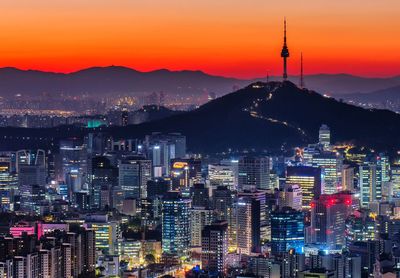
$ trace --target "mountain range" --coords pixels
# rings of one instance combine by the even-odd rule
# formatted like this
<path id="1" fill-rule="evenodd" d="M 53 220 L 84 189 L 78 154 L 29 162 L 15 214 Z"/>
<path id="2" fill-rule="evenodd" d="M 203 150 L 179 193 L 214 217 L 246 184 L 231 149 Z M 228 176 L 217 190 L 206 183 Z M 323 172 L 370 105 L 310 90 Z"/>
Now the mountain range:
<path id="1" fill-rule="evenodd" d="M 331 129 L 333 142 L 354 143 L 360 146 L 370 147 L 379 150 L 398 151 L 400 139 L 400 115 L 387 110 L 365 109 L 341 102 L 329 97 L 325 97 L 311 90 L 298 88 L 294 83 L 287 82 L 256 82 L 244 88 L 209 102 L 195 110 L 165 117 L 160 119 L 136 125 L 104 127 L 93 130 L 110 134 L 115 138 L 142 138 L 147 134 L 154 132 L 179 132 L 187 136 L 188 150 L 194 152 L 209 153 L 250 150 L 262 150 L 275 151 L 317 142 L 319 126 L 326 123 Z M 58 128 L 42 129 L 1 128 L 0 145 L 2 149 L 15 149 L 21 147 L 57 147 L 57 143 L 60 138 L 82 136 L 90 130 L 81 127 L 63 126 Z"/>
<path id="2" fill-rule="evenodd" d="M 0 96 L 9 97 L 17 94 L 28 97 L 35 97 L 39 95 L 59 96 L 63 94 L 72 96 L 86 94 L 90 96 L 99 97 L 121 95 L 137 95 L 162 91 L 168 94 L 195 95 L 206 92 L 213 92 L 220 96 L 233 91 L 233 88 L 241 88 L 257 81 L 266 81 L 266 77 L 262 78 L 247 80 L 210 75 L 200 71 L 172 71 L 164 69 L 147 72 L 138 71 L 130 68 L 117 66 L 94 67 L 66 74 L 31 70 L 22 70 L 14 68 L 0 68 Z M 346 74 L 320 74 L 305 76 L 305 81 L 308 88 L 335 96 L 343 94 L 364 93 L 400 86 L 400 77 L 386 78 L 369 78 L 354 76 Z M 299 80 L 299 76 L 290 76 L 289 80 L 295 83 Z M 281 77 L 272 76 L 269 80 L 274 81 L 281 80 Z"/>

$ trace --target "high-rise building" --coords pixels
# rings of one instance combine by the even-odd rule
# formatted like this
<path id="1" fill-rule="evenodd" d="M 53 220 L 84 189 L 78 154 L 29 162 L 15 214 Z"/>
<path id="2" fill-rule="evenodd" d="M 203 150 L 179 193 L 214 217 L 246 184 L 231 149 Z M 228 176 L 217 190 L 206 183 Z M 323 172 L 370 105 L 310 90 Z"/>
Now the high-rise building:
<path id="1" fill-rule="evenodd" d="M 342 172 L 342 189 L 348 191 L 354 191 L 354 176 L 355 178 L 354 171 L 354 167 L 352 167 L 349 165 L 343 165 Z"/>
<path id="2" fill-rule="evenodd" d="M 78 192 L 86 189 L 87 184 L 88 180 L 88 157 L 85 143 L 78 139 L 72 139 L 68 140 L 64 140 L 60 141 L 59 154 L 61 161 L 61 171 L 58 175 L 58 179 L 67 183 L 70 193 L 70 199 L 72 196 L 72 192 Z"/>
<path id="3" fill-rule="evenodd" d="M 125 198 L 134 198 L 138 199 L 147 197 L 147 182 L 152 178 L 151 171 L 151 161 L 143 158 L 144 157 L 129 157 L 119 161 L 119 185 L 125 193 Z"/>
<path id="4" fill-rule="evenodd" d="M 96 250 L 100 251 L 108 255 L 113 255 L 117 253 L 118 247 L 118 241 L 121 236 L 121 232 L 117 221 L 109 221 L 107 215 L 94 215 L 87 217 L 83 226 L 86 229 L 92 229 L 95 233 L 95 246 Z"/>
<path id="5" fill-rule="evenodd" d="M 352 215 L 347 218 L 345 224 L 345 236 L 346 246 L 348 247 L 352 244 L 356 242 L 363 242 L 367 241 L 374 240 L 377 233 L 376 229 L 376 225 L 374 219 L 370 217 L 368 211 L 355 211 Z"/>
<path id="6" fill-rule="evenodd" d="M 191 246 L 201 246 L 202 238 L 202 232 L 204 227 L 211 224 L 212 223 L 214 219 L 213 212 L 211 209 L 207 209 L 204 207 L 193 207 L 190 212 L 191 216 L 191 222 L 190 220 L 191 226 L 190 228 L 191 232 Z"/>
<path id="7" fill-rule="evenodd" d="M 393 192 L 393 196 L 398 197 L 400 197 L 400 165 L 394 165 L 396 166 L 391 166 L 391 171 L 390 169 L 391 176 L 390 180 L 392 184 Z"/>
<path id="8" fill-rule="evenodd" d="M 153 173 L 154 177 L 159 177 L 169 175 L 170 171 L 170 160 L 176 158 L 184 158 L 186 154 L 186 137 L 178 133 L 165 134 L 159 133 L 153 133 L 145 137 L 144 146 L 147 152 L 147 158 L 151 160 L 153 168 Z"/>
<path id="9" fill-rule="evenodd" d="M 281 209 L 273 211 L 271 214 L 271 254 L 276 255 L 287 252 L 288 250 L 293 249 L 299 253 L 303 253 L 304 243 L 305 245 L 304 226 L 304 216 L 303 212 L 295 210 L 289 207 L 286 207 Z"/>
<path id="10" fill-rule="evenodd" d="M 204 227 L 202 234 L 202 251 L 201 255 L 202 263 L 203 268 L 211 272 L 225 273 L 227 265 L 228 245 L 228 225 L 226 221 L 220 221 Z"/>
<path id="11" fill-rule="evenodd" d="M 163 255 L 168 256 L 172 256 L 180 258 L 188 255 L 190 243 L 190 212 L 191 200 L 183 198 L 178 192 L 168 192 L 162 202 L 162 243 Z"/>
<path id="12" fill-rule="evenodd" d="M 382 167 L 373 160 L 371 161 L 366 161 L 361 165 L 359 167 L 359 177 L 360 199 L 360 203 L 362 207 L 368 207 L 371 202 L 378 201 L 382 200 Z"/>
<path id="13" fill-rule="evenodd" d="M 329 127 L 326 125 L 324 124 L 320 126 L 319 133 L 319 144 L 323 146 L 324 150 L 328 150 L 330 148 L 331 140 L 331 136 Z"/>
<path id="14" fill-rule="evenodd" d="M 322 194 L 333 194 L 341 191 L 341 182 L 342 160 L 343 160 L 341 156 L 335 153 L 331 152 L 327 152 L 316 155 L 314 155 L 312 159 L 312 166 L 321 168 L 322 174 Z"/>
<path id="15" fill-rule="evenodd" d="M 18 188 L 18 178 L 15 172 L 12 171 L 12 166 L 11 161 L 0 161 L 0 205 L 3 210 L 14 210 L 14 197 L 15 193 Z"/>
<path id="16" fill-rule="evenodd" d="M 288 166 L 286 172 L 286 184 L 294 184 L 299 185 L 302 191 L 302 205 L 303 209 L 309 209 L 311 206 L 311 202 L 313 198 L 318 198 L 321 193 L 321 169 L 313 167 L 305 166 Z"/>
<path id="17" fill-rule="evenodd" d="M 267 157 L 254 157 L 246 156 L 240 158 L 239 162 L 238 171 L 238 190 L 252 190 L 259 189 L 264 190 L 270 188 L 270 159 Z"/>
<path id="18" fill-rule="evenodd" d="M 285 184 L 284 188 L 283 189 L 280 193 L 280 197 L 279 206 L 283 208 L 284 207 L 290 207 L 296 210 L 301 210 L 302 208 L 302 190 L 298 184 Z"/>
<path id="19" fill-rule="evenodd" d="M 311 230 L 312 242 L 326 246 L 328 248 L 336 248 L 336 246 L 345 246 L 345 222 L 347 218 L 351 213 L 352 209 L 352 197 L 351 193 L 341 192 L 329 195 L 323 194 L 314 200 L 311 205 Z"/>
<path id="20" fill-rule="evenodd" d="M 195 183 L 199 183 L 201 180 L 201 160 L 197 159 L 184 159 L 178 158 L 180 159 L 172 159 L 170 168 L 171 170 L 170 176 L 173 190 L 179 190 L 186 187 L 186 188 L 191 186 Z"/>
<path id="21" fill-rule="evenodd" d="M 210 207 L 209 192 L 209 188 L 205 187 L 205 185 L 203 184 L 194 184 L 194 186 L 190 188 L 192 199 L 192 204 L 193 206 L 204 207 Z"/>
<path id="22" fill-rule="evenodd" d="M 91 208 L 96 209 L 101 209 L 112 202 L 102 202 L 101 194 L 103 190 L 111 199 L 112 188 L 118 185 L 118 169 L 112 166 L 109 159 L 103 156 L 99 156 L 92 159 L 92 163 L 90 179 L 89 186 L 90 198 Z"/>
<path id="23" fill-rule="evenodd" d="M 235 168 L 233 165 L 213 164 L 209 164 L 208 167 L 208 174 L 211 188 L 214 189 L 218 187 L 219 186 L 226 186 L 231 190 L 236 190 L 237 188 L 237 181 L 236 177 Z"/>

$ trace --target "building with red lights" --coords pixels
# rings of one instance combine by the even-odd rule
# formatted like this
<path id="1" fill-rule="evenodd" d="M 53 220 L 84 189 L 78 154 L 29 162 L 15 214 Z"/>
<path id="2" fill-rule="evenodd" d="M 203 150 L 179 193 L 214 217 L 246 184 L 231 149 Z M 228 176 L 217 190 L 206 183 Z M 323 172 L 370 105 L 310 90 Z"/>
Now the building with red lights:
<path id="1" fill-rule="evenodd" d="M 349 192 L 341 192 L 330 195 L 323 194 L 311 203 L 311 239 L 313 243 L 325 245 L 328 249 L 330 247 L 343 246 L 345 243 L 345 236 L 346 220 L 352 211 L 352 194 Z"/>

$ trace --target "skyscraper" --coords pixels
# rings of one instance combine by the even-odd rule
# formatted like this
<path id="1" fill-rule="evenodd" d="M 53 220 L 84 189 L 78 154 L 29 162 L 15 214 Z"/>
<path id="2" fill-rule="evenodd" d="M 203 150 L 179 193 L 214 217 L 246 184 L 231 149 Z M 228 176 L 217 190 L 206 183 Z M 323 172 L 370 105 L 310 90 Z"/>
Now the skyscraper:
<path id="1" fill-rule="evenodd" d="M 90 202 L 91 208 L 96 209 L 101 209 L 110 203 L 101 203 L 101 192 L 104 191 L 110 195 L 113 187 L 118 185 L 118 170 L 112 166 L 109 159 L 103 156 L 99 156 L 92 159 L 92 172 L 90 176 L 89 188 L 90 196 Z"/>
<path id="2" fill-rule="evenodd" d="M 329 248 L 334 248 L 338 245 L 343 247 L 345 244 L 345 222 L 347 217 L 351 214 L 352 208 L 352 197 L 351 193 L 340 192 L 335 194 L 329 195 L 323 194 L 312 202 L 311 215 L 311 231 L 312 241 L 315 243 L 322 244 Z"/>
<path id="3" fill-rule="evenodd" d="M 267 157 L 259 157 L 245 156 L 240 158 L 239 162 L 238 187 L 239 190 L 251 190 L 260 189 L 264 190 L 270 188 L 269 176 L 270 172 L 270 159 Z"/>
<path id="4" fill-rule="evenodd" d="M 324 124 L 320 126 L 319 133 L 319 144 L 323 146 L 324 150 L 328 150 L 330 146 L 331 142 L 331 136 L 329 127 L 326 125 Z"/>
<path id="5" fill-rule="evenodd" d="M 284 188 L 283 189 L 280 193 L 280 197 L 279 206 L 283 208 L 284 207 L 290 207 L 296 210 L 301 210 L 302 208 L 302 190 L 298 184 L 285 184 Z"/>
<path id="6" fill-rule="evenodd" d="M 286 207 L 281 209 L 273 211 L 271 214 L 271 254 L 276 255 L 286 252 L 290 249 L 294 249 L 298 252 L 302 254 L 305 241 L 304 230 L 304 213 L 293 209 L 289 207 Z"/>
<path id="7" fill-rule="evenodd" d="M 184 257 L 188 255 L 190 243 L 190 212 L 191 200 L 180 197 L 182 196 L 177 192 L 173 191 L 167 193 L 162 202 L 162 245 L 163 255 L 168 257 L 171 256 L 178 258 Z"/>
<path id="8" fill-rule="evenodd" d="M 120 161 L 119 162 L 119 185 L 125 193 L 125 198 L 134 198 L 138 199 L 147 197 L 147 183 L 151 178 L 151 161 L 146 159 L 142 157 L 129 157 Z"/>
<path id="9" fill-rule="evenodd" d="M 228 225 L 226 221 L 220 221 L 204 227 L 202 234 L 202 251 L 201 256 L 203 269 L 204 268 L 212 272 L 225 273 L 227 264 L 228 244 Z"/>
<path id="10" fill-rule="evenodd" d="M 287 167 L 286 174 L 286 184 L 296 184 L 300 186 L 302 191 L 302 207 L 308 209 L 306 208 L 310 208 L 311 200 L 316 197 L 318 197 L 321 193 L 321 169 L 319 168 L 304 166 L 291 166 Z"/>
<path id="11" fill-rule="evenodd" d="M 360 199 L 360 203 L 362 207 L 369 207 L 370 202 L 379 201 L 382 199 L 382 169 L 381 165 L 377 165 L 376 161 L 374 159 L 369 161 L 364 161 L 363 164 L 359 166 L 359 177 Z"/>
<path id="12" fill-rule="evenodd" d="M 335 153 L 331 152 L 325 152 L 320 154 L 314 155 L 312 159 L 312 166 L 321 168 L 322 174 L 322 194 L 333 194 L 341 191 L 341 178 L 342 160 L 343 160 L 341 156 Z"/>

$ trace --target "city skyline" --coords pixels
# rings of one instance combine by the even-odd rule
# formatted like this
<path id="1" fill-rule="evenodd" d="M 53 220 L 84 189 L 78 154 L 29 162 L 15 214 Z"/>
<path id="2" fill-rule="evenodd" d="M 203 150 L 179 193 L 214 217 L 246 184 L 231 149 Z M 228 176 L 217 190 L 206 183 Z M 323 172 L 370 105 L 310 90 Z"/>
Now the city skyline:
<path id="1" fill-rule="evenodd" d="M 35 4 L 24 1 L 16 3 L 7 0 L 1 4 L 3 10 L 8 11 L 0 21 L 3 32 L 3 42 L 0 48 L 2 55 L 0 67 L 10 66 L 18 68 L 60 72 L 70 72 L 93 66 L 121 65 L 144 71 L 166 68 L 172 70 L 200 70 L 215 75 L 249 78 L 281 74 L 281 63 L 279 53 L 282 41 L 282 21 L 285 16 L 288 20 L 288 33 L 291 52 L 289 75 L 300 75 L 300 52 L 304 53 L 304 74 L 329 73 L 346 73 L 363 76 L 389 77 L 399 74 L 400 56 L 396 51 L 400 45 L 400 41 L 396 40 L 395 31 L 399 26 L 395 15 L 396 7 L 400 5 L 396 0 L 385 6 L 373 1 L 354 1 L 343 3 L 319 3 L 315 0 L 300 4 L 293 1 L 282 3 L 270 3 L 257 0 L 251 5 L 235 1 L 213 3 L 209 1 L 182 3 L 178 1 L 142 3 L 122 2 L 118 6 L 108 1 L 97 1 L 95 6 L 88 1 L 70 1 L 66 3 L 54 3 L 45 0 Z"/>

